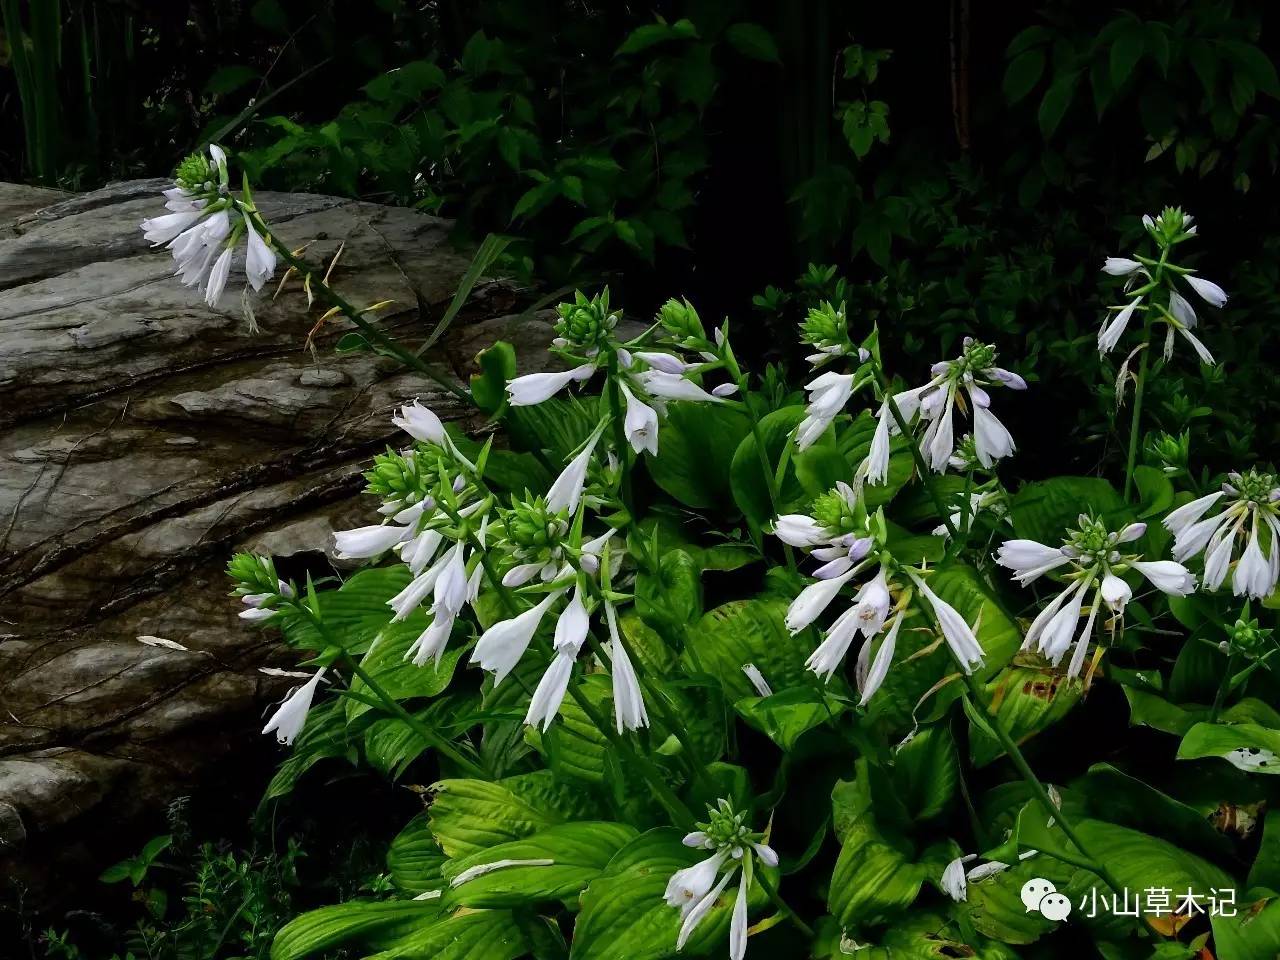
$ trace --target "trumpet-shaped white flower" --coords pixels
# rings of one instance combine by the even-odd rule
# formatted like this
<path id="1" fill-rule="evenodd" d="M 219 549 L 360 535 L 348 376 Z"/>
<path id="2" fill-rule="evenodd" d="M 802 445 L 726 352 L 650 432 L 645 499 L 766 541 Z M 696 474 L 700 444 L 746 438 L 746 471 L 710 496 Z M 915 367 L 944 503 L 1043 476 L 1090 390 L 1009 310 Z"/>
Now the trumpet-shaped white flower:
<path id="1" fill-rule="evenodd" d="M 869 659 L 873 638 L 873 634 L 867 634 L 859 654 L 856 675 L 857 688 L 860 694 L 860 705 L 865 706 L 886 678 L 894 656 L 897 638 L 904 615 L 900 614 L 894 618 L 892 625 L 885 634 L 873 659 Z M 822 672 L 811 666 L 820 676 Z"/>
<path id="2" fill-rule="evenodd" d="M 584 381 L 590 378 L 596 369 L 594 364 L 584 364 L 567 371 L 530 374 L 515 378 L 507 383 L 507 392 L 510 404 L 514 406 L 526 406 L 540 404 L 566 388 L 571 383 Z"/>
<path id="3" fill-rule="evenodd" d="M 611 662 L 613 696 L 617 731 L 634 730 L 648 726 L 649 722 L 640 685 L 633 666 L 619 634 L 614 607 L 606 601 L 605 606 L 606 619 L 611 641 L 609 653 Z"/>
<path id="4" fill-rule="evenodd" d="M 1015 578 L 1025 585 L 1045 574 L 1059 570 L 1069 583 L 1034 619 L 1026 634 L 1023 649 L 1035 648 L 1057 667 L 1074 644 L 1074 653 L 1067 667 L 1067 677 L 1076 677 L 1080 674 L 1099 611 L 1104 605 L 1109 609 L 1112 632 L 1119 624 L 1133 591 L 1122 576 L 1130 570 L 1141 575 L 1159 590 L 1173 596 L 1185 596 L 1195 588 L 1195 579 L 1185 567 L 1173 561 L 1145 561 L 1137 554 L 1123 552 L 1122 547 L 1141 538 L 1147 532 L 1145 523 L 1133 523 L 1113 533 L 1100 521 L 1081 514 L 1078 529 L 1069 531 L 1062 547 L 1055 548 L 1030 540 L 1006 541 L 997 552 L 997 563 L 1013 571 Z M 1076 630 L 1087 600 L 1089 613 L 1083 629 L 1077 634 Z"/>
<path id="5" fill-rule="evenodd" d="M 533 726 L 540 726 L 545 731 L 557 715 L 566 694 L 576 656 L 575 652 L 561 651 L 556 653 L 531 697 L 524 723 Z"/>
<path id="6" fill-rule="evenodd" d="M 1212 306 L 1219 308 L 1224 307 L 1229 298 L 1223 289 L 1214 282 L 1189 274 L 1183 277 L 1198 296 Z"/>
<path id="7" fill-rule="evenodd" d="M 679 374 L 668 373 L 660 370 L 648 370 L 637 374 L 635 379 L 649 395 L 665 400 L 680 400 L 697 403 L 710 402 L 722 402 L 721 398 L 709 393 L 696 383 Z"/>
<path id="8" fill-rule="evenodd" d="M 391 524 L 366 526 L 346 531 L 334 532 L 335 556 L 339 559 L 369 559 L 380 555 L 410 537 L 412 528 Z"/>
<path id="9" fill-rule="evenodd" d="M 760 670 L 754 663 L 745 663 L 741 668 L 744 674 L 757 692 L 760 697 L 769 697 L 773 695 L 773 691 Z"/>
<path id="10" fill-rule="evenodd" d="M 304 727 L 317 688 L 325 672 L 325 668 L 320 668 L 308 682 L 294 690 L 270 718 L 263 730 L 264 734 L 275 732 L 279 743 L 291 745 Z"/>
<path id="11" fill-rule="evenodd" d="M 620 389 L 625 399 L 624 434 L 635 453 L 648 452 L 652 457 L 658 454 L 658 442 L 659 422 L 657 412 L 650 406 L 637 398 L 626 384 L 621 384 Z"/>
<path id="12" fill-rule="evenodd" d="M 966 673 L 972 673 L 973 669 L 982 666 L 984 662 L 984 652 L 972 629 L 956 609 L 938 597 L 918 575 L 908 571 L 909 575 L 929 604 L 941 630 L 944 639 L 958 663 Z"/>
<path id="13" fill-rule="evenodd" d="M 852 374 L 840 374 L 829 370 L 809 382 L 805 388 L 809 395 L 804 418 L 796 429 L 796 444 L 802 451 L 818 440 L 843 409 L 853 393 L 857 378 Z"/>
<path id="14" fill-rule="evenodd" d="M 1127 276 L 1144 268 L 1139 261 L 1125 258 L 1113 257 L 1107 257 L 1103 263 L 1102 271 L 1112 276 Z"/>
<path id="15" fill-rule="evenodd" d="M 442 446 L 446 440 L 445 428 L 442 421 L 435 413 L 415 399 L 413 403 L 402 406 L 392 418 L 392 423 L 417 440 Z"/>
<path id="16" fill-rule="evenodd" d="M 535 606 L 512 618 L 493 624 L 481 636 L 472 652 L 470 662 L 479 664 L 481 668 L 494 673 L 494 686 L 499 685 L 516 665 L 524 654 L 548 609 L 564 591 L 559 589 L 549 594 Z"/>
<path id="17" fill-rule="evenodd" d="M 1262 599 L 1273 593 L 1280 575 L 1280 483 L 1274 475 L 1251 470 L 1247 474 L 1231 473 L 1220 490 L 1198 498 L 1172 511 L 1164 520 L 1164 526 L 1174 535 L 1173 556 L 1177 561 L 1186 561 L 1197 555 L 1204 554 L 1204 587 L 1216 591 L 1225 583 L 1236 548 L 1240 548 L 1232 577 L 1234 595 Z M 1226 503 L 1220 511 L 1209 513 L 1221 503 Z"/>
<path id="18" fill-rule="evenodd" d="M 247 238 L 246 257 L 246 277 L 251 287 L 256 291 L 260 291 L 265 284 L 274 274 L 277 262 L 275 253 L 254 227 L 251 217 L 244 220 Z"/>
<path id="19" fill-rule="evenodd" d="M 963 902 L 967 900 L 967 882 L 965 865 L 977 858 L 975 854 L 958 857 L 948 863 L 941 876 L 940 885 L 943 891 L 956 902 Z"/>
<path id="20" fill-rule="evenodd" d="M 603 424 L 595 430 L 582 450 L 574 457 L 557 478 L 548 492 L 546 498 L 547 509 L 556 513 L 564 512 L 572 514 L 576 511 L 581 498 L 590 462 L 602 431 Z"/>

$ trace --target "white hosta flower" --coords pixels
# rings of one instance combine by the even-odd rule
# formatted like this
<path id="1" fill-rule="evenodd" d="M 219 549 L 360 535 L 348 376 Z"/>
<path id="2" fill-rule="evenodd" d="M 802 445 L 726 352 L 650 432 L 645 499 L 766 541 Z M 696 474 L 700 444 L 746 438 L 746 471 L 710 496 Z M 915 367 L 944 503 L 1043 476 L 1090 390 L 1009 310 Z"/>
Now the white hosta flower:
<path id="1" fill-rule="evenodd" d="M 811 517 L 799 514 L 778 516 L 773 525 L 772 533 L 785 543 L 791 546 L 805 548 L 829 542 L 828 532 Z"/>
<path id="2" fill-rule="evenodd" d="M 247 236 L 246 261 L 246 277 L 251 287 L 256 291 L 260 291 L 265 284 L 275 273 L 277 258 L 270 245 L 265 242 L 253 225 L 252 218 L 246 218 L 244 222 Z"/>
<path id="3" fill-rule="evenodd" d="M 226 152 L 216 145 L 210 145 L 208 159 L 198 154 L 188 157 L 177 169 L 175 186 L 164 191 L 168 214 L 142 221 L 140 225 L 146 239 L 156 245 L 165 245 L 171 250 L 179 276 L 184 284 L 201 288 L 208 306 L 216 306 L 230 277 L 233 253 L 241 237 L 247 238 L 245 272 L 248 283 L 255 290 L 260 290 L 275 272 L 276 256 L 260 228 L 262 221 L 247 196 L 238 196 L 230 191 Z"/>
<path id="4" fill-rule="evenodd" d="M 648 452 L 652 457 L 658 454 L 658 440 L 659 424 L 657 412 L 653 408 L 637 398 L 625 384 L 621 384 L 620 388 L 625 400 L 624 434 L 635 453 Z"/>
<path id="5" fill-rule="evenodd" d="M 865 706 L 877 691 L 886 677 L 893 660 L 898 633 L 904 616 L 899 614 L 885 634 L 873 660 L 868 663 L 873 637 L 867 634 L 858 658 L 857 687 L 860 694 L 860 706 Z"/>
<path id="6" fill-rule="evenodd" d="M 956 902 L 963 902 L 967 900 L 967 882 L 965 865 L 977 858 L 975 854 L 955 858 L 948 863 L 941 877 L 940 884 L 943 891 Z"/>
<path id="7" fill-rule="evenodd" d="M 1195 579 L 1185 567 L 1173 561 L 1144 561 L 1138 554 L 1126 553 L 1120 548 L 1144 537 L 1147 525 L 1137 522 L 1113 533 L 1100 521 L 1081 514 L 1078 529 L 1069 531 L 1062 547 L 1057 549 L 1029 540 L 1008 541 L 998 549 L 997 562 L 1015 572 L 1015 578 L 1025 584 L 1048 572 L 1060 570 L 1068 585 L 1035 617 L 1026 634 L 1023 649 L 1035 648 L 1057 667 L 1074 644 L 1075 649 L 1066 671 L 1069 678 L 1080 674 L 1099 612 L 1104 606 L 1111 612 L 1110 623 L 1114 633 L 1133 592 L 1122 576 L 1131 570 L 1145 577 L 1154 587 L 1172 596 L 1185 596 L 1195 588 Z M 1088 618 L 1078 635 L 1076 629 L 1088 603 Z"/>
<path id="8" fill-rule="evenodd" d="M 1233 554 L 1240 547 L 1231 581 L 1233 594 L 1261 600 L 1272 594 L 1280 577 L 1280 483 L 1274 475 L 1251 470 L 1246 474 L 1232 473 L 1222 489 L 1196 499 L 1172 511 L 1164 520 L 1164 525 L 1174 536 L 1173 557 L 1180 562 L 1204 554 L 1204 587 L 1216 591 L 1226 582 Z M 1210 514 L 1220 503 L 1226 504 L 1221 510 Z"/>
<path id="9" fill-rule="evenodd" d="M 1104 320 L 1098 335 L 1098 344 L 1099 352 L 1104 355 L 1112 351 L 1127 328 L 1135 312 L 1141 304 L 1143 298 L 1139 296 L 1131 300 L 1112 316 Z"/>
<path id="10" fill-rule="evenodd" d="M 785 623 L 789 632 L 794 635 L 805 629 L 817 619 L 836 597 L 845 584 L 857 573 L 856 569 L 851 569 L 842 575 L 824 580 L 819 580 L 803 589 L 790 605 L 785 616 Z"/>
<path id="11" fill-rule="evenodd" d="M 1219 308 L 1224 307 L 1229 298 L 1223 289 L 1214 282 L 1189 274 L 1183 277 L 1198 296 L 1212 306 Z"/>
<path id="12" fill-rule="evenodd" d="M 773 695 L 772 689 L 757 666 L 753 663 L 747 663 L 742 666 L 742 671 L 760 697 L 769 697 Z"/>
<path id="13" fill-rule="evenodd" d="M 418 441 L 442 445 L 446 439 L 445 429 L 442 421 L 435 413 L 415 399 L 413 403 L 402 406 L 392 418 L 392 423 Z"/>
<path id="14" fill-rule="evenodd" d="M 292 692 L 271 717 L 263 730 L 264 734 L 275 732 L 279 743 L 291 745 L 304 727 L 316 690 L 325 672 L 321 667 L 309 681 Z"/>
<path id="15" fill-rule="evenodd" d="M 555 718 L 566 694 L 576 656 L 576 650 L 571 653 L 567 651 L 557 652 L 538 684 L 531 698 L 524 722 L 535 727 L 540 725 L 544 732 Z"/>
<path id="16" fill-rule="evenodd" d="M 411 528 L 390 524 L 365 526 L 346 531 L 335 532 L 334 537 L 336 558 L 345 560 L 374 558 L 389 550 L 396 544 L 408 539 L 411 534 Z"/>
<path id="17" fill-rule="evenodd" d="M 510 404 L 514 406 L 526 406 L 540 404 L 566 388 L 571 383 L 584 381 L 590 378 L 595 371 L 594 364 L 585 364 L 563 372 L 535 373 L 515 378 L 507 383 L 507 392 Z"/>
<path id="18" fill-rule="evenodd" d="M 748 896 L 756 862 L 771 868 L 778 865 L 778 855 L 763 842 L 763 835 L 749 831 L 744 814 L 736 812 L 728 800 L 721 799 L 715 807 L 708 807 L 709 821 L 698 824 L 699 829 L 686 835 L 683 841 L 686 846 L 713 851 L 712 855 L 689 867 L 678 870 L 671 876 L 664 892 L 664 900 L 667 905 L 680 910 L 682 922 L 677 940 L 677 950 L 682 950 L 689 938 L 714 906 L 734 876 L 741 876 L 730 921 L 730 958 L 741 960 L 745 952 L 748 929 Z"/>
<path id="19" fill-rule="evenodd" d="M 1020 376 L 995 365 L 997 353 L 993 347 L 966 336 L 961 355 L 953 360 L 939 362 L 932 367 L 933 379 L 920 388 L 895 395 L 894 403 L 908 425 L 918 411 L 925 428 L 919 440 L 920 451 L 934 472 L 943 473 L 950 464 L 955 448 L 954 414 L 957 410 L 967 407 L 974 421 L 975 454 L 984 467 L 990 468 L 995 461 L 1013 453 L 1016 448 L 1011 435 L 990 410 L 990 396 L 985 387 L 1002 386 L 1017 390 L 1026 389 L 1026 383 Z M 897 430 L 887 400 L 880 413 L 881 423 L 867 459 L 868 480 L 878 484 L 887 477 L 889 435 Z"/>
<path id="20" fill-rule="evenodd" d="M 620 637 L 613 605 L 605 602 L 606 620 L 611 640 L 610 649 L 611 669 L 616 726 L 618 733 L 649 726 L 649 722 L 640 685 L 633 666 Z"/>
<path id="21" fill-rule="evenodd" d="M 840 374 L 829 370 L 808 383 L 805 388 L 809 395 L 804 418 L 796 429 L 796 444 L 802 451 L 817 441 L 840 413 L 852 395 L 855 385 L 855 374 Z"/>
<path id="22" fill-rule="evenodd" d="M 908 571 L 909 575 L 931 607 L 945 640 L 953 655 L 965 673 L 972 673 L 973 669 L 982 666 L 984 662 L 984 652 L 972 629 L 960 614 L 950 605 L 937 596 L 919 576 Z"/>
<path id="23" fill-rule="evenodd" d="M 660 370 L 648 370 L 636 375 L 636 382 L 651 396 L 666 400 L 680 400 L 697 403 L 708 402 L 721 402 L 721 398 L 714 396 L 692 381 L 679 374 L 666 373 Z"/>
<path id="24" fill-rule="evenodd" d="M 602 431 L 603 425 L 596 429 L 582 450 L 574 457 L 557 478 L 548 492 L 546 498 L 547 509 L 554 513 L 566 512 L 572 514 L 576 511 L 581 498 L 590 462 Z"/>
<path id="25" fill-rule="evenodd" d="M 1143 265 L 1135 260 L 1117 257 L 1107 257 L 1103 263 L 1102 271 L 1112 276 L 1126 276 L 1143 269 Z"/>
<path id="26" fill-rule="evenodd" d="M 494 686 L 500 684 L 521 659 L 550 606 L 565 591 L 559 590 L 550 594 L 535 606 L 513 618 L 493 624 L 481 636 L 472 652 L 470 662 L 479 664 L 481 668 L 494 673 Z"/>
<path id="27" fill-rule="evenodd" d="M 433 660 L 438 668 L 448 643 L 455 620 L 455 615 L 444 609 L 438 608 L 433 611 L 431 624 L 417 637 L 406 653 L 404 659 L 412 661 L 416 666 L 424 666 L 429 660 Z"/>
<path id="28" fill-rule="evenodd" d="M 655 370 L 678 376 L 683 374 L 695 366 L 670 353 L 651 351 L 637 351 L 634 355 L 635 359 L 639 359 Z"/>

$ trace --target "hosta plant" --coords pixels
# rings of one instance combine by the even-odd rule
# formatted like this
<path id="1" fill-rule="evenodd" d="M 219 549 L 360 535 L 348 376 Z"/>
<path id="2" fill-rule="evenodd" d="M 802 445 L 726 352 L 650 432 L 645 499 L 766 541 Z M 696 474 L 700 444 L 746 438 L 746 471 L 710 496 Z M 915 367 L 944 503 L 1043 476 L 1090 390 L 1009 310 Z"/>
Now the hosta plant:
<path id="1" fill-rule="evenodd" d="M 1103 267 L 1125 285 L 1098 338 L 1103 351 L 1135 342 L 1124 476 L 1058 476 L 1017 484 L 1017 439 L 1002 421 L 1028 387 L 1014 344 L 989 345 L 978 330 L 924 373 L 885 364 L 879 329 L 835 303 L 816 306 L 797 333 L 811 369 L 794 379 L 741 365 L 730 319 L 710 328 L 689 301 L 671 299 L 648 324 L 630 322 L 605 290 L 560 305 L 549 371 L 516 376 L 513 349 L 500 342 L 484 353 L 466 398 L 489 424 L 468 432 L 421 398 L 387 413 L 399 440 L 367 465 L 367 522 L 328 544 L 344 575 L 284 577 L 271 557 L 238 554 L 228 567 L 245 621 L 280 633 L 299 653 L 301 682 L 265 726 L 289 748 L 267 796 L 283 797 L 313 765 L 357 764 L 395 787 L 426 782 L 423 811 L 405 824 L 387 854 L 396 897 L 336 904 L 296 918 L 277 935 L 272 956 L 292 960 L 342 946 L 380 957 L 647 959 L 685 955 L 860 957 L 1274 957 L 1280 940 L 1280 813 L 1274 809 L 1280 746 L 1273 626 L 1280 558 L 1280 483 L 1269 465 L 1247 464 L 1221 479 L 1163 462 L 1139 463 L 1142 385 L 1170 364 L 1194 361 L 1169 349 L 1179 333 L 1207 363 L 1213 316 L 1198 318 L 1183 289 L 1218 310 L 1227 296 L 1173 257 L 1195 234 L 1192 219 L 1172 209 L 1146 222 L 1152 249 Z M 247 236 L 253 285 L 278 255 L 380 348 L 431 374 L 281 244 L 244 192 L 231 191 L 220 151 L 198 185 L 180 181 L 178 220 L 146 226 L 214 300 L 230 268 L 203 281 L 198 271 Z"/>

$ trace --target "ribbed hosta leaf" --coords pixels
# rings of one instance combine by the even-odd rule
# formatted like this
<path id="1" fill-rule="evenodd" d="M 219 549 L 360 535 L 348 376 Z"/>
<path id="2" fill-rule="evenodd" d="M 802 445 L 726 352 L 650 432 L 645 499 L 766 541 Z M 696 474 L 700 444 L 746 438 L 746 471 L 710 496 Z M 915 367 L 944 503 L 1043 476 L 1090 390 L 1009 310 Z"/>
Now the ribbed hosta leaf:
<path id="1" fill-rule="evenodd" d="M 271 948 L 271 960 L 295 960 L 345 944 L 358 943 L 364 946 L 380 947 L 388 945 L 439 916 L 441 909 L 438 902 L 403 900 L 399 901 L 358 901 L 320 908 L 295 918 L 277 933 Z"/>

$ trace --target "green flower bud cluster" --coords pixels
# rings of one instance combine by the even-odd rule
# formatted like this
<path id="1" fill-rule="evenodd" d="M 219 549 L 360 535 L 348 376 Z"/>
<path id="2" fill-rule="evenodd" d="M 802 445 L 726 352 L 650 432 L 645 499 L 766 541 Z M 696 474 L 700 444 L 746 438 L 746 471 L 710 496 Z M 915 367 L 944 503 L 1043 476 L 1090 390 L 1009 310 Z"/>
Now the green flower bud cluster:
<path id="1" fill-rule="evenodd" d="M 997 356 L 997 350 L 993 345 L 985 344 L 973 338 L 966 338 L 962 354 L 959 359 L 951 364 L 950 373 L 957 378 L 967 373 L 976 375 L 994 366 Z"/>
<path id="2" fill-rule="evenodd" d="M 557 308 L 559 318 L 555 327 L 557 335 L 565 341 L 567 347 L 580 350 L 599 346 L 604 343 L 618 322 L 618 315 L 610 310 L 609 290 L 607 286 L 601 293 L 589 299 L 581 291 L 577 291 L 573 303 L 561 303 Z"/>
<path id="3" fill-rule="evenodd" d="M 1193 235 L 1192 227 L 1194 223 L 1194 218 L 1185 214 L 1179 207 L 1166 207 L 1155 219 L 1144 218 L 1144 224 L 1148 232 L 1161 248 L 1167 248 Z"/>
<path id="4" fill-rule="evenodd" d="M 746 824 L 746 814 L 734 810 L 730 800 L 720 799 L 715 807 L 708 807 L 709 820 L 696 826 L 705 834 L 710 844 L 716 849 L 746 846 L 750 842 L 759 841 L 763 834 L 752 832 Z"/>
<path id="5" fill-rule="evenodd" d="M 849 338 L 848 331 L 846 307 L 843 302 L 838 308 L 825 301 L 817 307 L 810 308 L 801 328 L 801 338 L 803 342 L 814 346 L 825 352 L 838 350 L 839 353 L 846 354 L 852 352 L 852 344 Z"/>
<path id="6" fill-rule="evenodd" d="M 1101 519 L 1082 513 L 1077 520 L 1079 525 L 1076 529 L 1068 531 L 1065 545 L 1075 552 L 1078 563 L 1087 566 L 1090 560 L 1096 563 L 1115 563 L 1119 558 L 1115 553 L 1114 548 L 1119 538 L 1119 533 L 1112 532 Z"/>
<path id="7" fill-rule="evenodd" d="M 862 531 L 865 527 L 865 518 L 858 518 L 856 505 L 850 504 L 844 495 L 836 488 L 821 495 L 814 501 L 811 514 L 816 522 L 827 531 L 831 531 L 833 536 Z"/>
<path id="8" fill-rule="evenodd" d="M 1233 652 L 1241 654 L 1249 658 L 1255 658 L 1263 653 L 1274 631 L 1269 628 L 1260 628 L 1258 619 L 1246 619 L 1242 616 L 1232 627 L 1229 637 L 1229 649 Z"/>
<path id="9" fill-rule="evenodd" d="M 259 594 L 276 594 L 279 588 L 280 581 L 276 573 L 272 558 L 268 556 L 261 556 L 248 552 L 241 552 L 234 555 L 228 564 L 226 574 L 237 584 L 233 592 L 238 595 Z"/>
<path id="10" fill-rule="evenodd" d="M 1167 475 L 1179 474 L 1188 470 L 1190 449 L 1190 431 L 1184 431 L 1181 435 L 1177 436 L 1162 432 L 1149 439 L 1147 446 L 1148 457 L 1159 464 L 1163 472 Z"/>
<path id="11" fill-rule="evenodd" d="M 384 498 L 408 499 L 414 501 L 425 498 L 433 493 L 438 484 L 439 470 L 426 465 L 430 463 L 430 458 L 417 455 L 416 451 L 405 455 L 388 448 L 386 452 L 375 456 L 373 467 L 364 473 L 367 492 Z"/>
<path id="12" fill-rule="evenodd" d="M 564 515 L 551 512 L 542 497 L 529 501 L 514 501 L 512 507 L 503 515 L 503 523 L 509 542 L 524 554 L 535 554 L 559 544 L 569 527 Z"/>
<path id="13" fill-rule="evenodd" d="M 193 153 L 182 161 L 175 170 L 174 179 L 178 186 L 192 193 L 213 193 L 220 185 L 220 169 L 205 153 Z"/>
<path id="14" fill-rule="evenodd" d="M 1250 501 L 1259 505 L 1275 506 L 1275 502 L 1271 499 L 1273 491 L 1277 490 L 1277 477 L 1273 474 L 1259 471 L 1255 468 L 1246 473 L 1232 473 L 1228 475 L 1229 484 L 1237 493 L 1239 499 Z"/>
<path id="15" fill-rule="evenodd" d="M 668 301 L 660 308 L 656 320 L 675 340 L 684 345 L 695 347 L 707 341 L 706 333 L 697 311 L 687 300 L 677 300 L 673 298 Z"/>

